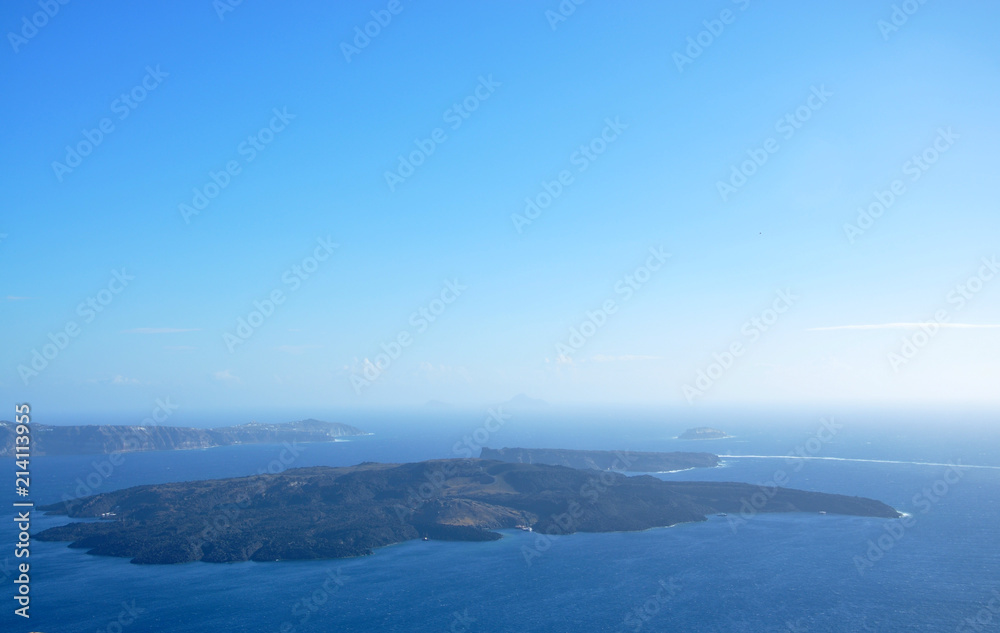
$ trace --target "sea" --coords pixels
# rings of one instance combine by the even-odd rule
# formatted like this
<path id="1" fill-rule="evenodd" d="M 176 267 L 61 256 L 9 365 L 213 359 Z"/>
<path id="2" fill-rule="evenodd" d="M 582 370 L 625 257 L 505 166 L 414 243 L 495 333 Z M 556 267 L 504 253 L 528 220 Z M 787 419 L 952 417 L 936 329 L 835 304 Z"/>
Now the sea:
<path id="1" fill-rule="evenodd" d="M 29 620 L 14 615 L 16 529 L 12 520 L 0 521 L 0 577 L 5 585 L 0 631 L 168 633 L 447 632 L 455 633 L 604 632 L 1000 631 L 1000 427 L 989 413 L 858 411 L 711 412 L 606 410 L 484 409 L 313 413 L 308 416 L 352 424 L 372 433 L 333 443 L 236 446 L 202 450 L 128 454 L 109 470 L 107 456 L 39 456 L 31 464 L 31 500 L 40 505 L 75 496 L 153 483 L 231 477 L 316 465 L 345 466 L 367 461 L 402 462 L 464 456 L 481 446 L 711 452 L 724 456 L 721 467 L 650 475 L 667 480 L 739 481 L 760 486 L 741 512 L 694 523 L 630 533 L 547 535 L 510 529 L 494 542 L 413 541 L 377 550 L 370 556 L 342 560 L 136 565 L 125 559 L 95 556 L 64 543 L 31 542 Z M 758 511 L 774 485 L 879 499 L 908 515 L 898 520 L 813 514 L 770 514 Z M 675 439 L 685 428 L 710 425 L 732 435 L 727 439 L 692 441 Z M 33 512 L 32 533 L 70 520 Z M 308 417 L 274 412 L 256 419 L 269 422 Z M 201 426 L 247 420 L 200 419 Z"/>

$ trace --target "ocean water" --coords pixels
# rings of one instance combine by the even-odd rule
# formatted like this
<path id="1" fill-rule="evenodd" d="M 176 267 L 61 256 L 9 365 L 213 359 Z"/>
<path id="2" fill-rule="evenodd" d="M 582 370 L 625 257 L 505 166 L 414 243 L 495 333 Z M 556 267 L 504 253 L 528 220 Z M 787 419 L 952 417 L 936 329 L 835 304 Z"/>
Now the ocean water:
<path id="1" fill-rule="evenodd" d="M 31 624 L 13 615 L 14 599 L 5 599 L 0 625 L 4 631 L 268 632 L 369 631 L 535 632 L 694 631 L 955 631 L 969 618 L 979 618 L 979 630 L 1000 630 L 1000 614 L 986 608 L 1000 589 L 1000 436 L 982 421 L 942 424 L 931 415 L 917 424 L 905 421 L 877 424 L 874 414 L 842 417 L 824 431 L 818 417 L 788 415 L 713 422 L 736 437 L 695 443 L 672 439 L 688 425 L 640 415 L 605 412 L 588 416 L 515 415 L 496 432 L 480 431 L 486 415 L 454 413 L 346 420 L 376 433 L 345 442 L 297 446 L 290 467 L 453 457 L 487 435 L 487 445 L 644 450 L 703 450 L 727 455 L 723 467 L 654 475 L 669 480 L 743 481 L 767 487 L 778 479 L 795 488 L 874 497 L 912 515 L 910 522 L 827 515 L 746 513 L 646 532 L 552 536 L 510 531 L 499 541 L 485 543 L 411 542 L 377 550 L 373 556 L 331 561 L 143 566 L 120 559 L 91 556 L 64 543 L 32 543 Z M 41 505 L 83 491 L 102 492 L 138 484 L 244 475 L 287 466 L 278 462 L 286 446 L 244 446 L 196 451 L 132 454 L 109 473 L 102 457 L 38 457 L 33 461 L 32 498 Z M 12 597 L 14 529 L 7 521 L 0 529 L 0 573 Z M 33 532 L 67 521 L 36 514 Z"/>

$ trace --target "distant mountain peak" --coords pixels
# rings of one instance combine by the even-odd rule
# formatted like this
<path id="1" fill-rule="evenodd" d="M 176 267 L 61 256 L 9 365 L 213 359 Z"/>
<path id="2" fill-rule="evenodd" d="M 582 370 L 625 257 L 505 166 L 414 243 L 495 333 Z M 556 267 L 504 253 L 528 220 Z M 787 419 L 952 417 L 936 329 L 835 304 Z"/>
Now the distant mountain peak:
<path id="1" fill-rule="evenodd" d="M 508 406 L 512 408 L 543 408 L 549 406 L 547 402 L 543 400 L 530 397 L 523 393 L 519 393 L 505 402 L 501 403 L 502 406 Z"/>

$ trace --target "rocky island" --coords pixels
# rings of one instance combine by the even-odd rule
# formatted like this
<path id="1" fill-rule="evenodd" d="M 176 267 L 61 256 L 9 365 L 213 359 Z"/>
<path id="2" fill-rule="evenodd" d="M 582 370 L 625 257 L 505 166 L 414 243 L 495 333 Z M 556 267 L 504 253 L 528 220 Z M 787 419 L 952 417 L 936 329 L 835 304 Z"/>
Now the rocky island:
<path id="1" fill-rule="evenodd" d="M 696 428 L 688 429 L 677 438 L 679 439 L 688 440 L 724 439 L 732 437 L 723 431 L 709 427 L 698 427 Z"/>
<path id="2" fill-rule="evenodd" d="M 347 468 L 315 467 L 291 469 L 278 474 L 218 480 L 140 486 L 88 497 L 73 505 L 55 504 L 40 509 L 79 518 L 103 518 L 109 520 L 72 523 L 43 531 L 35 537 L 42 541 L 65 541 L 92 554 L 130 558 L 133 563 L 155 563 L 263 561 L 339 558 L 371 554 L 375 548 L 420 538 L 475 541 L 501 538 L 494 530 L 519 527 L 554 534 L 640 530 L 706 520 L 708 514 L 739 511 L 760 488 L 747 483 L 669 482 L 648 475 L 630 476 L 538 464 L 522 464 L 473 459 L 450 459 L 407 464 L 366 463 Z M 769 499 L 758 512 L 809 512 L 892 518 L 901 516 L 892 507 L 872 499 L 781 488 L 769 491 Z"/>
<path id="3" fill-rule="evenodd" d="M 693 468 L 719 466 L 719 457 L 710 453 L 684 452 L 654 452 L 546 449 L 507 448 L 495 449 L 483 447 L 479 458 L 517 463 L 561 465 L 573 468 L 607 470 L 627 472 L 664 472 L 682 470 Z"/>
<path id="4" fill-rule="evenodd" d="M 32 423 L 32 443 L 34 455 L 107 454 L 117 452 L 199 449 L 240 444 L 262 444 L 289 442 L 330 442 L 342 437 L 368 435 L 364 431 L 349 425 L 309 419 L 300 421 L 275 424 L 251 423 L 227 427 L 208 429 L 152 425 L 138 426 L 110 425 L 56 426 Z M 0 421 L 0 456 L 14 455 L 15 428 L 12 423 Z"/>

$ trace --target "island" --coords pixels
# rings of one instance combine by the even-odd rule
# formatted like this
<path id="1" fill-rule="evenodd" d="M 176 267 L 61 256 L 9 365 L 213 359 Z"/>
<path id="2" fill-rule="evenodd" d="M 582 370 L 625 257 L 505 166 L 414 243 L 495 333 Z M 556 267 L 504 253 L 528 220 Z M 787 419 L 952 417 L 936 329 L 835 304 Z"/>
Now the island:
<path id="1" fill-rule="evenodd" d="M 719 463 L 719 457 L 711 453 L 689 452 L 654 452 L 548 449 L 506 448 L 494 449 L 483 447 L 479 458 L 517 463 L 561 465 L 573 468 L 608 470 L 627 472 L 666 472 L 698 468 L 716 467 Z"/>
<path id="2" fill-rule="evenodd" d="M 521 464 L 475 459 L 447 459 L 405 464 L 364 463 L 353 467 L 311 467 L 292 469 L 273 475 L 140 486 L 86 497 L 72 506 L 60 503 L 40 508 L 50 513 L 97 520 L 75 522 L 41 531 L 35 538 L 41 541 L 64 541 L 91 554 L 129 558 L 136 564 L 295 560 L 341 558 L 372 554 L 375 548 L 416 539 L 483 541 L 502 538 L 495 530 L 509 528 L 531 529 L 552 535 L 579 532 L 635 531 L 706 520 L 709 515 L 739 511 L 762 488 L 746 483 L 670 482 L 648 475 L 635 476 L 539 464 Z M 865 498 L 778 488 L 769 490 L 767 503 L 753 506 L 758 512 L 806 512 L 890 518 L 902 516 L 885 503 Z"/>
<path id="3" fill-rule="evenodd" d="M 31 425 L 33 455 L 108 454 L 118 452 L 200 449 L 241 444 L 267 444 L 289 442 L 329 442 L 345 437 L 367 435 L 365 431 L 349 425 L 307 419 L 301 421 L 273 424 L 253 422 L 234 426 L 208 429 L 185 427 L 150 425 L 139 426 L 107 425 L 56 426 L 37 423 Z M 9 422 L 0 422 L 0 456 L 14 455 L 15 426 Z"/>
<path id="4" fill-rule="evenodd" d="M 530 397 L 523 393 L 519 393 L 513 397 L 498 406 L 521 410 L 535 410 L 544 409 L 549 406 L 548 402 L 540 399 Z"/>
<path id="5" fill-rule="evenodd" d="M 732 437 L 723 431 L 709 427 L 699 427 L 688 429 L 677 438 L 683 440 L 696 440 L 723 439 Z"/>

